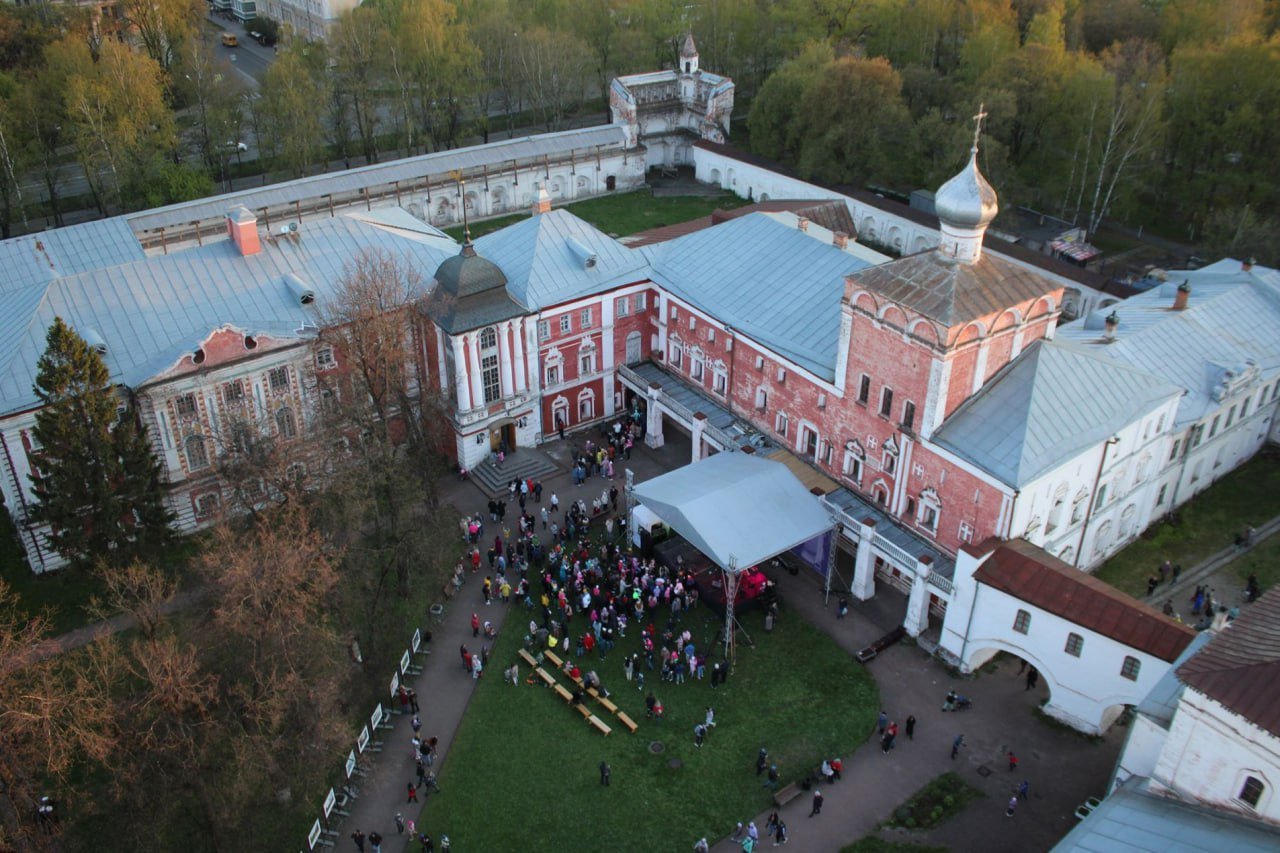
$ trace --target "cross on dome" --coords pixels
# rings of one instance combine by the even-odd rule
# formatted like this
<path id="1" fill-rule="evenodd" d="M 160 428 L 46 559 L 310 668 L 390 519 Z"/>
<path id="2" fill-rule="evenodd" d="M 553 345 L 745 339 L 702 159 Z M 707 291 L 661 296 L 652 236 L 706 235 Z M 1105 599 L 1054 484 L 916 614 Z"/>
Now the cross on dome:
<path id="1" fill-rule="evenodd" d="M 972 118 L 975 123 L 975 127 L 972 147 L 971 151 L 976 153 L 982 129 L 982 124 L 984 120 L 988 115 L 984 108 L 985 104 L 980 102 L 979 111 Z"/>

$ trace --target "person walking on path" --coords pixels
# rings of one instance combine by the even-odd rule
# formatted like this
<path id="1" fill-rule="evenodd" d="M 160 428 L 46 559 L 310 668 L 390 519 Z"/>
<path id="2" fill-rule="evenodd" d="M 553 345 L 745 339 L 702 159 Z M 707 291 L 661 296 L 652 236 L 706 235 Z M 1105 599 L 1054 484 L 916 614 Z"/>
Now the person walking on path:
<path id="1" fill-rule="evenodd" d="M 1007 754 L 1009 769 L 1012 772 L 1016 770 L 1018 765 L 1018 759 L 1015 753 L 1010 749 Z"/>
<path id="2" fill-rule="evenodd" d="M 877 724 L 879 735 L 884 736 L 889 720 L 885 711 L 881 710 L 877 719 Z"/>
<path id="3" fill-rule="evenodd" d="M 1009 799 L 1005 816 L 1010 818 L 1013 817 L 1018 803 L 1018 797 L 1015 795 Z"/>
<path id="4" fill-rule="evenodd" d="M 779 786 L 779 772 L 776 763 L 770 765 L 765 786 L 776 791 Z"/>
<path id="5" fill-rule="evenodd" d="M 607 762 L 603 761 L 599 764 L 600 780 L 600 784 L 603 786 L 610 786 L 611 770 L 610 766 Z"/>
<path id="6" fill-rule="evenodd" d="M 914 730 L 916 722 L 916 718 L 912 715 L 909 715 L 905 722 L 905 732 L 908 740 L 913 740 Z"/>
<path id="7" fill-rule="evenodd" d="M 698 724 L 694 726 L 695 744 L 696 748 L 701 748 L 706 734 L 706 727 L 702 724 Z"/>
<path id="8" fill-rule="evenodd" d="M 403 834 L 405 830 L 404 818 L 401 813 L 396 813 L 394 820 L 396 825 L 398 834 Z"/>
<path id="9" fill-rule="evenodd" d="M 478 637 L 480 629 L 480 620 L 477 613 L 473 612 L 471 619 L 471 626 L 473 638 Z"/>
<path id="10" fill-rule="evenodd" d="M 1026 681 L 1026 690 L 1031 690 L 1035 688 L 1038 683 L 1038 671 L 1032 666 L 1027 672 Z"/>
<path id="11" fill-rule="evenodd" d="M 811 818 L 816 815 L 820 814 L 823 802 L 823 795 L 820 789 L 815 789 L 813 797 L 811 811 L 808 816 Z"/>
<path id="12" fill-rule="evenodd" d="M 773 846 L 777 846 L 780 844 L 785 844 L 788 842 L 787 827 L 785 822 L 780 817 L 775 832 L 775 841 L 773 842 Z"/>
<path id="13" fill-rule="evenodd" d="M 897 722 L 892 722 L 888 727 L 882 739 L 882 749 L 885 754 L 893 748 L 898 730 Z"/>
<path id="14" fill-rule="evenodd" d="M 1029 791 L 1029 781 L 1024 779 L 1017 788 L 1017 799 L 1026 799 Z"/>
<path id="15" fill-rule="evenodd" d="M 407 783 L 407 802 L 417 803 L 418 802 L 416 785 L 412 782 Z"/>
<path id="16" fill-rule="evenodd" d="M 707 839 L 704 837 L 695 842 L 693 849 L 694 853 L 709 853 L 709 844 Z"/>
<path id="17" fill-rule="evenodd" d="M 372 853 L 381 853 L 382 836 L 376 831 L 369 834 L 368 839 L 372 849 Z"/>
<path id="18" fill-rule="evenodd" d="M 365 833 L 358 829 L 351 834 L 351 837 L 357 849 L 360 853 L 364 853 L 365 849 Z"/>
<path id="19" fill-rule="evenodd" d="M 957 756 L 960 749 L 964 744 L 964 734 L 958 734 L 954 740 L 951 751 L 951 759 L 954 760 Z"/>

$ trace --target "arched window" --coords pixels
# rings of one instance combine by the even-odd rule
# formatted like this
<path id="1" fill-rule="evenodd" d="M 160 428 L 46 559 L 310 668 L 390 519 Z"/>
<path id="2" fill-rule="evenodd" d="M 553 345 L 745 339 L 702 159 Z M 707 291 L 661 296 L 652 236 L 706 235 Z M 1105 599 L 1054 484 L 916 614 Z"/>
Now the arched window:
<path id="1" fill-rule="evenodd" d="M 584 422 L 595 418 L 594 406 L 595 402 L 595 395 L 593 389 L 584 389 L 578 396 L 578 416 L 579 422 Z"/>
<path id="2" fill-rule="evenodd" d="M 1047 535 L 1052 533 L 1058 528 L 1061 523 L 1065 508 L 1067 493 L 1067 486 L 1065 483 L 1060 485 L 1054 495 L 1052 504 L 1047 516 L 1045 531 Z"/>
<path id="3" fill-rule="evenodd" d="M 670 341 L 669 348 L 669 362 L 673 367 L 678 368 L 682 367 L 683 353 L 682 342 L 678 336 L 673 336 Z"/>
<path id="4" fill-rule="evenodd" d="M 208 450 L 204 437 L 200 435 L 191 435 L 186 438 L 184 445 L 187 459 L 188 469 L 192 471 L 203 469 L 209 466 Z"/>
<path id="5" fill-rule="evenodd" d="M 1252 776 L 1247 776 L 1241 789 L 1238 799 L 1253 808 L 1257 807 L 1266 789 L 1265 783 L 1256 777 Z"/>
<path id="6" fill-rule="evenodd" d="M 1087 506 L 1088 496 L 1088 492 L 1082 488 L 1073 499 L 1071 515 L 1071 524 L 1079 523 L 1083 518 Z"/>
<path id="7" fill-rule="evenodd" d="M 275 418 L 278 435 L 284 439 L 291 439 L 296 437 L 297 433 L 296 419 L 292 409 L 286 406 L 281 408 L 276 414 Z"/>

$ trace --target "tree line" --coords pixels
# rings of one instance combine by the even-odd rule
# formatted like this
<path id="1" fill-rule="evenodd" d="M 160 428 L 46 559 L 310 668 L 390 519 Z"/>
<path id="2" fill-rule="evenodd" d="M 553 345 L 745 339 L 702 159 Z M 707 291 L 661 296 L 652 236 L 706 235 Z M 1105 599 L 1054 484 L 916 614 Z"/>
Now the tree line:
<path id="1" fill-rule="evenodd" d="M 50 328 L 38 371 L 32 521 L 50 527 L 49 545 L 68 560 L 75 580 L 101 589 L 86 611 L 90 621 L 128 613 L 137 629 L 97 639 L 81 650 L 50 655 L 40 649 L 51 628 L 47 615 L 32 614 L 0 580 L 0 732 L 0 848 L 59 850 L 68 838 L 75 849 L 109 832 L 118 847 L 223 850 L 288 846 L 305 830 L 298 822 L 336 775 L 359 720 L 385 688 L 376 675 L 390 668 L 450 567 L 455 519 L 440 512 L 438 484 L 449 468 L 440 443 L 449 439 L 435 390 L 418 384 L 410 317 L 426 292 L 420 277 L 396 258 L 372 252 L 348 263 L 317 342 L 335 348 L 340 368 L 326 373 L 313 397 L 325 402 L 288 431 L 249 408 L 205 435 L 225 508 L 210 532 L 178 542 L 152 438 L 139 420 L 128 389 L 113 385 L 100 354 L 61 319 Z M 46 794 L 59 803 L 60 825 L 38 820 L 35 805 Z M 185 612 L 167 612 L 180 582 L 198 600 Z M 354 662 L 349 649 L 356 638 L 368 670 Z"/>
<path id="2" fill-rule="evenodd" d="M 1260 0 L 1037 0 L 953 2 L 949 0 L 853 3 L 844 27 L 806 45 L 765 81 L 749 112 L 750 145 L 758 153 L 792 163 L 805 176 L 833 183 L 874 184 L 901 190 L 935 188 L 955 171 L 967 149 L 980 103 L 987 112 L 980 164 L 999 191 L 1006 208 L 1023 203 L 1096 233 L 1106 217 L 1162 230 L 1173 238 L 1203 245 L 1209 252 L 1278 259 L 1272 235 L 1280 223 L 1280 194 L 1268 141 L 1280 131 L 1280 10 Z"/>
<path id="3" fill-rule="evenodd" d="M 955 170 L 980 103 L 989 115 L 982 164 L 1005 198 L 1066 218 L 1093 232 L 1108 215 L 1224 251 L 1274 256 L 1265 241 L 1280 214 L 1268 143 L 1280 122 L 1280 6 L 1258 0 L 705 0 L 368 0 L 342 17 L 324 44 L 285 37 L 258 91 L 246 90 L 204 27 L 200 0 L 122 0 L 114 27 L 77 9 L 44 4 L 0 8 L 0 229 L 6 235 L 37 207 L 17 191 L 23 176 L 39 176 L 57 223 L 68 162 L 84 175 L 92 202 L 104 213 L 199 197 L 245 171 L 236 142 L 252 140 L 259 153 L 254 168 L 282 179 L 312 173 L 335 159 L 347 164 L 455 146 L 465 139 L 519 126 L 558 130 L 574 113 L 605 108 L 612 76 L 673 65 L 682 33 L 694 32 L 704 67 L 734 77 L 741 103 L 751 102 L 750 146 L 820 180 L 905 188 L 933 187 Z"/>

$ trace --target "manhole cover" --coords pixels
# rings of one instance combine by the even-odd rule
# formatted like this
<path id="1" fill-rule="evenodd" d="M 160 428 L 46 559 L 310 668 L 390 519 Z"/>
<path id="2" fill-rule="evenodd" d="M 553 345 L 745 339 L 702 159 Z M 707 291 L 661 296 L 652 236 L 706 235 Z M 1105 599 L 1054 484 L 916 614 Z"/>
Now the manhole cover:
<path id="1" fill-rule="evenodd" d="M 674 770 L 679 769 L 683 766 L 683 762 L 678 758 L 674 757 L 668 760 L 667 765 L 669 768 Z"/>
<path id="2" fill-rule="evenodd" d="M 984 765 L 977 768 L 977 773 L 983 777 L 987 777 L 991 775 L 992 771 L 988 766 Z"/>
<path id="3" fill-rule="evenodd" d="M 665 745 L 659 741 L 652 741 L 649 745 L 649 751 L 653 754 L 662 754 L 665 750 Z"/>

